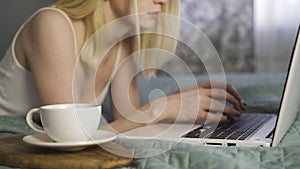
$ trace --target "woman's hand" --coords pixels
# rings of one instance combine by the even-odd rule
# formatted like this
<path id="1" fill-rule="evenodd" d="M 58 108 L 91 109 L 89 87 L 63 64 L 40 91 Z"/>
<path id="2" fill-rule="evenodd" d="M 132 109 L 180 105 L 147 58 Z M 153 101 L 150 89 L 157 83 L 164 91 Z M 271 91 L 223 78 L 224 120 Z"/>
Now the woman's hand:
<path id="1" fill-rule="evenodd" d="M 219 99 L 221 99 L 225 97 L 227 101 L 231 103 L 234 107 L 236 109 L 239 111 L 244 111 L 246 107 L 246 104 L 242 99 L 239 93 L 232 84 L 227 84 L 220 82 L 216 81 L 213 81 L 209 82 L 200 83 L 196 86 L 192 86 L 186 87 L 182 89 L 177 90 L 175 93 L 185 92 L 188 91 L 200 89 L 209 89 L 213 90 L 212 92 L 208 91 L 207 90 L 209 96 L 214 98 L 219 97 Z"/>
<path id="2" fill-rule="evenodd" d="M 200 120 L 224 121 L 231 117 L 239 117 L 241 113 L 245 108 L 245 105 L 236 89 L 230 84 L 226 84 L 219 82 L 211 82 L 201 83 L 196 86 L 189 87 L 179 90 L 172 95 L 152 101 L 149 105 L 145 105 L 146 109 L 150 109 L 155 120 L 151 121 L 150 124 L 155 123 L 166 120 L 177 121 L 183 121 L 181 122 Z M 230 103 L 230 105 L 224 103 L 226 102 Z"/>

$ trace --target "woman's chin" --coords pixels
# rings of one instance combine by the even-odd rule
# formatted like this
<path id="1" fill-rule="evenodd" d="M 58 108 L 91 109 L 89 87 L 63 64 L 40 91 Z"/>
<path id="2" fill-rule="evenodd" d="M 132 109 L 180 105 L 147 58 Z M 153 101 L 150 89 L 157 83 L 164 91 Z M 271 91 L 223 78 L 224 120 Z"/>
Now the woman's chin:
<path id="1" fill-rule="evenodd" d="M 147 22 L 143 22 L 145 23 L 141 22 L 140 24 L 140 28 L 143 30 L 150 30 L 154 28 L 156 24 L 156 22 L 154 21 L 151 21 Z"/>

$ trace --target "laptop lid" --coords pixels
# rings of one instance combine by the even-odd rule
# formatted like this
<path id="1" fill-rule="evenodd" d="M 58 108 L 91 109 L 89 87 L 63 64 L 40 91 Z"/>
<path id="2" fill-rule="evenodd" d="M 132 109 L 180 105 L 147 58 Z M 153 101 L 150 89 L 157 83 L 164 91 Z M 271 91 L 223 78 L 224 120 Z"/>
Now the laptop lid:
<path id="1" fill-rule="evenodd" d="M 300 42 L 299 38 L 300 30 L 300 26 L 299 24 L 297 35 L 295 41 L 294 46 L 289 65 L 288 69 L 288 73 L 286 77 L 285 85 L 284 90 L 282 94 L 282 100 L 280 104 L 279 111 L 276 124 L 274 131 L 275 131 L 273 139 L 271 147 L 272 146 L 273 147 L 277 146 L 280 141 L 283 137 L 294 121 L 298 113 L 299 108 L 300 96 L 300 78 L 299 74 L 300 70 Z"/>

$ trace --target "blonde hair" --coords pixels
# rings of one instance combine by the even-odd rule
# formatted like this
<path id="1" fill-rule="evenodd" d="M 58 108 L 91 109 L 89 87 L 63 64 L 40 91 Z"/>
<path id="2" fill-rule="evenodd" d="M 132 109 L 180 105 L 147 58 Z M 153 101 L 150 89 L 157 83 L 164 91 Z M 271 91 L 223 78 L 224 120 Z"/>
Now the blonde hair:
<path id="1" fill-rule="evenodd" d="M 86 26 L 85 42 L 98 30 L 104 27 L 108 23 L 105 19 L 105 16 L 103 2 L 105 0 L 60 0 L 51 6 L 62 10 L 68 14 L 71 18 L 78 19 L 82 19 Z M 174 52 L 177 42 L 176 38 L 162 35 L 152 34 L 140 34 L 140 28 L 137 28 L 137 35 L 134 37 L 135 41 L 133 45 L 135 46 L 135 51 L 146 49 L 157 48 L 169 51 Z M 156 69 L 148 69 L 151 67 L 158 68 L 168 60 L 168 56 L 147 56 L 142 54 L 139 58 L 134 58 L 135 63 L 143 70 L 142 73 L 145 78 L 149 78 L 155 75 Z M 95 46 L 88 46 L 84 45 L 83 51 L 81 51 L 81 59 L 86 62 L 89 66 L 97 69 L 98 63 L 96 62 L 97 58 L 93 58 L 98 56 L 97 53 L 100 49 Z M 156 27 L 161 31 L 166 32 L 173 32 L 170 34 L 174 35 L 178 34 L 179 25 L 176 21 L 171 23 L 166 19 L 159 19 L 158 23 Z M 167 5 L 163 5 L 162 9 L 162 13 L 169 14 L 172 16 L 179 16 L 179 0 L 170 0 Z M 137 4 L 137 0 L 130 0 L 130 4 L 133 8 L 135 13 L 138 13 Z M 139 25 L 139 19 L 140 18 L 136 17 L 137 25 Z M 95 39 L 95 43 L 99 43 L 99 40 Z M 103 42 L 103 39 L 100 41 Z"/>

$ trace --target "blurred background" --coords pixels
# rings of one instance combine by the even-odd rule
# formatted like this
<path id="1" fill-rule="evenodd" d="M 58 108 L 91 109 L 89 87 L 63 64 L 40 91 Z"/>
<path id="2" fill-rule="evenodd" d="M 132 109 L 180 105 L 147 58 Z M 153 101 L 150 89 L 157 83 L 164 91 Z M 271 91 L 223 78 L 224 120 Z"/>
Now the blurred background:
<path id="1" fill-rule="evenodd" d="M 195 25 L 205 33 L 211 41 L 219 54 L 226 72 L 267 72 L 281 72 L 285 70 L 287 64 L 281 64 L 288 61 L 293 45 L 297 28 L 300 22 L 300 0 L 244 0 L 240 1 L 234 0 L 181 0 L 181 16 Z M 46 6 L 56 1 L 54 0 L 0 0 L 0 20 L 1 24 L 0 31 L 0 60 L 11 42 L 14 35 L 19 27 L 34 11 L 43 6 Z M 199 73 L 203 72 L 203 68 L 195 56 L 192 56 L 191 51 L 186 50 L 178 52 L 179 56 L 186 62 L 194 73 Z M 171 62 L 167 65 L 174 68 L 171 71 L 185 74 L 184 70 L 180 70 L 175 64 Z"/>
<path id="2" fill-rule="evenodd" d="M 10 45 L 12 41 L 14 34 L 16 33 L 18 29 L 29 16 L 34 12 L 41 7 L 46 6 L 56 1 L 57 0 L 1 0 L 0 3 L 0 21 L 1 25 L 0 30 L 0 59 L 1 59 Z"/>
<path id="3" fill-rule="evenodd" d="M 208 37 L 216 49 L 221 59 L 226 73 L 239 73 L 243 72 L 260 73 L 273 73 L 285 71 L 291 54 L 297 30 L 300 23 L 300 0 L 244 0 L 240 1 L 234 0 L 181 0 L 181 16 L 194 24 L 202 30 Z M 184 51 L 183 58 L 194 72 L 203 72 L 199 66 L 199 60 L 188 51 Z M 191 39 L 195 36 L 191 35 L 188 39 Z"/>

